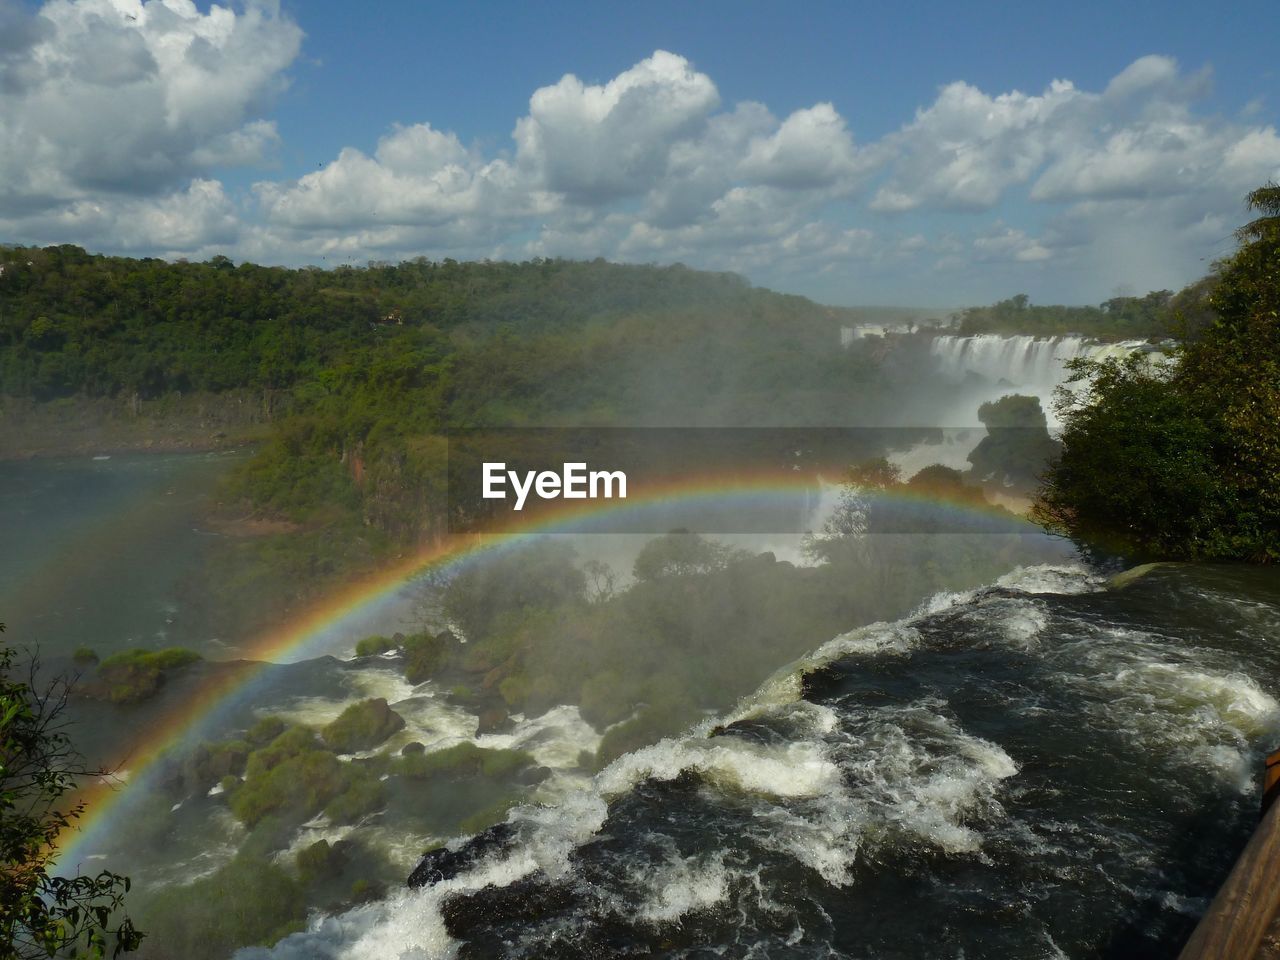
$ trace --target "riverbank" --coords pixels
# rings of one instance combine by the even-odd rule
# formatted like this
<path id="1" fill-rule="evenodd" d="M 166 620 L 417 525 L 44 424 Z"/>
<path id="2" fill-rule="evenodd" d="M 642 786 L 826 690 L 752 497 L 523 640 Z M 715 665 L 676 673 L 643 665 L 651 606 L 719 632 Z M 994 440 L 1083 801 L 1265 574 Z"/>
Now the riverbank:
<path id="1" fill-rule="evenodd" d="M 72 397 L 45 402 L 0 396 L 0 460 L 109 455 L 150 452 L 208 452 L 251 446 L 267 437 L 273 411 L 266 409 L 260 396 L 248 390 L 215 394 L 178 395 L 157 399 Z"/>

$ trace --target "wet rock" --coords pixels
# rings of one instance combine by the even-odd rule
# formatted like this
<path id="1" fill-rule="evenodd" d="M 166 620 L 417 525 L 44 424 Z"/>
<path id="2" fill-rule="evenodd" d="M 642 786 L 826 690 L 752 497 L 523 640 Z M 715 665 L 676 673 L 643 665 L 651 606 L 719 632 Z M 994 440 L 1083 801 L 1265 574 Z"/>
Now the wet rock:
<path id="1" fill-rule="evenodd" d="M 465 843 L 461 848 L 454 850 L 444 847 L 428 852 L 409 876 L 407 883 L 410 888 L 429 886 L 451 879 L 468 869 L 488 855 L 510 849 L 515 843 L 517 832 L 515 825 L 505 822 L 489 828 Z"/>
<path id="2" fill-rule="evenodd" d="M 322 730 L 321 735 L 327 746 L 340 753 L 349 753 L 373 748 L 404 727 L 406 722 L 400 715 L 390 708 L 386 698 L 374 698 L 347 707 L 340 716 Z"/>
<path id="3" fill-rule="evenodd" d="M 485 734 L 498 732 L 509 725 L 509 715 L 506 709 L 502 707 L 492 707 L 480 712 L 477 730 L 477 734 Z"/>

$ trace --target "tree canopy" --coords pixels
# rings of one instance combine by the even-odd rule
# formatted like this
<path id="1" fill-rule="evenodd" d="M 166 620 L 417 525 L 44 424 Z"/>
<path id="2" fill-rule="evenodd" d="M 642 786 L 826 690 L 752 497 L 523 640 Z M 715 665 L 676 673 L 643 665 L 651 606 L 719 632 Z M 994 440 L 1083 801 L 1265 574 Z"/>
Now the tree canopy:
<path id="1" fill-rule="evenodd" d="M 1280 215 L 1280 188 L 1270 185 L 1248 195 L 1249 206 L 1265 215 L 1242 227 L 1240 250 L 1220 264 L 1208 301 L 1214 320 L 1167 365 L 1140 357 L 1102 363 L 1076 362 L 1073 371 L 1081 394 L 1061 398 L 1064 451 L 1048 473 L 1036 513 L 1050 528 L 1105 548 L 1146 558 L 1280 560 Z"/>

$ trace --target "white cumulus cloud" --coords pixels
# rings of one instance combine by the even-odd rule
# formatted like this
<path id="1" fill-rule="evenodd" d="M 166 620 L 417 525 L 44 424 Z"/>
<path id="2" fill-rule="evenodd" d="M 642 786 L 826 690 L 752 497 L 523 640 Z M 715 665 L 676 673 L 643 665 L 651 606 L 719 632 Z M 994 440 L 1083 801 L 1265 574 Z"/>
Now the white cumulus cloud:
<path id="1" fill-rule="evenodd" d="M 259 112 L 284 83 L 283 73 L 299 52 L 302 30 L 268 2 L 251 3 L 239 11 L 215 5 L 204 14 L 189 0 L 50 0 L 33 13 L 8 0 L 0 0 L 0 222 L 24 221 L 41 212 L 48 226 L 94 222 L 93 210 L 135 209 L 138 218 L 130 237 L 149 226 L 157 230 L 156 247 L 175 235 L 164 213 L 185 197 L 200 195 L 206 178 L 217 168 L 261 163 L 279 144 L 276 126 Z"/>
<path id="2" fill-rule="evenodd" d="M 847 117 L 827 98 L 780 116 L 760 102 L 724 103 L 714 80 L 682 55 L 660 50 L 602 81 L 568 74 L 535 90 L 501 146 L 479 146 L 423 117 L 405 117 L 374 143 L 345 145 L 327 164 L 300 177 L 261 179 L 246 197 L 230 198 L 217 177 L 228 168 L 260 166 L 282 146 L 268 109 L 303 41 L 300 28 L 266 0 L 202 11 L 188 0 L 49 0 L 36 10 L 0 0 L 0 232 L 27 242 L 77 242 L 103 249 L 169 253 L 215 250 L 276 262 L 327 262 L 408 257 L 605 257 L 740 270 L 759 281 L 846 298 L 915 299 L 952 303 L 988 286 L 994 298 L 1018 289 L 1071 301 L 1095 298 L 1123 282 L 1137 290 L 1186 282 L 1227 251 L 1245 191 L 1280 175 L 1280 138 L 1261 100 L 1231 117 L 1205 107 L 1213 78 L 1207 69 L 1189 72 L 1165 55 L 1138 58 L 1096 91 L 1048 77 L 1039 92 L 984 90 L 960 79 L 944 85 L 896 129 L 870 142 L 855 138 L 859 116 Z"/>

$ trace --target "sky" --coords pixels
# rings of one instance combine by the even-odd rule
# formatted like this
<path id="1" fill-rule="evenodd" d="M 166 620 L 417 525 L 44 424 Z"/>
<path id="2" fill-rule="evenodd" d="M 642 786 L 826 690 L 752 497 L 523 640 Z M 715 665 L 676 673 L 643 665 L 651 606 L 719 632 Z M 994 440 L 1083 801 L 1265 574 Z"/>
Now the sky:
<path id="1" fill-rule="evenodd" d="M 96 252 L 202 260 L 217 255 L 269 264 L 333 266 L 418 257 L 468 259 L 594 258 L 736 271 L 757 284 L 839 305 L 962 306 L 1028 292 L 1034 302 L 1088 303 L 1190 283 L 1233 249 L 1247 191 L 1280 176 L 1280 78 L 1274 54 L 1274 2 L 1033 4 L 1004 2 L 859 4 L 818 2 L 446 3 L 245 0 L 225 6 L 179 0 L 0 0 L 0 244 L 74 243 Z"/>

